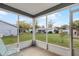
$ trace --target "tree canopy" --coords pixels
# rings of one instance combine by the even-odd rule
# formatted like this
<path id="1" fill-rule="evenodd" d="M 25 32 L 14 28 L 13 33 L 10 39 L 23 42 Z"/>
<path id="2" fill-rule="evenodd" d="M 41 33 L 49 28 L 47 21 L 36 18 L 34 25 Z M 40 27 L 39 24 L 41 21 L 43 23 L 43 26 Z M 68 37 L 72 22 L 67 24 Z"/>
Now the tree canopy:
<path id="1" fill-rule="evenodd" d="M 73 23 L 73 28 L 75 29 L 79 29 L 79 20 L 75 20 Z"/>
<path id="2" fill-rule="evenodd" d="M 32 25 L 27 23 L 26 21 L 18 21 L 17 23 L 19 24 L 19 28 L 26 30 L 28 30 L 32 28 Z"/>

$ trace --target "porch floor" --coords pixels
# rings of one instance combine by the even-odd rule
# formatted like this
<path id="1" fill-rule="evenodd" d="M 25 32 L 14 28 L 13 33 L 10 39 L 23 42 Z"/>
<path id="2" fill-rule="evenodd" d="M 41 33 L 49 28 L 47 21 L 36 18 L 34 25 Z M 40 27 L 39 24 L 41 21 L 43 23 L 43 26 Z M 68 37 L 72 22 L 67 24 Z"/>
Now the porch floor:
<path id="1" fill-rule="evenodd" d="M 31 47 L 21 50 L 22 51 L 17 54 L 19 56 L 59 56 L 57 54 L 49 52 L 49 51 L 42 49 L 38 47 Z"/>

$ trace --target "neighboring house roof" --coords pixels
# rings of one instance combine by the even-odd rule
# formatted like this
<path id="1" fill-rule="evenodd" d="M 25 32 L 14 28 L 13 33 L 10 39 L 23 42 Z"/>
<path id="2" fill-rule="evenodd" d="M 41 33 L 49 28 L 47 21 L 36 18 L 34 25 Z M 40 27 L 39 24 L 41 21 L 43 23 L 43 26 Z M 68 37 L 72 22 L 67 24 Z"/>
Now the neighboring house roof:
<path id="1" fill-rule="evenodd" d="M 17 28 L 18 27 L 7 22 L 0 20 L 0 22 L 4 23 Z"/>
<path id="2" fill-rule="evenodd" d="M 38 28 L 38 30 L 45 30 L 45 28 Z"/>

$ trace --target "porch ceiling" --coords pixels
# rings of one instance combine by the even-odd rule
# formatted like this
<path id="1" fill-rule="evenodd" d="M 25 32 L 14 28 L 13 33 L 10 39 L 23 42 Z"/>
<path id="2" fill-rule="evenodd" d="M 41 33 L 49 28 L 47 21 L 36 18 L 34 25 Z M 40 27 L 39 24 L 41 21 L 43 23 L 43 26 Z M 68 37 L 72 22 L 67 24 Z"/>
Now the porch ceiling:
<path id="1" fill-rule="evenodd" d="M 53 11 L 58 10 L 58 9 L 74 4 L 72 3 L 6 3 L 4 4 L 0 3 L 0 8 L 3 8 L 11 11 L 16 12 L 20 14 L 32 17 L 36 17 L 50 12 Z"/>
<path id="2" fill-rule="evenodd" d="M 10 6 L 18 9 L 30 14 L 33 15 L 37 14 L 43 11 L 52 7 L 59 4 L 56 3 L 53 4 L 49 3 L 51 4 L 47 3 L 43 4 L 45 3 L 34 3 L 36 4 L 32 3 L 8 3 L 5 5 L 9 5 Z"/>

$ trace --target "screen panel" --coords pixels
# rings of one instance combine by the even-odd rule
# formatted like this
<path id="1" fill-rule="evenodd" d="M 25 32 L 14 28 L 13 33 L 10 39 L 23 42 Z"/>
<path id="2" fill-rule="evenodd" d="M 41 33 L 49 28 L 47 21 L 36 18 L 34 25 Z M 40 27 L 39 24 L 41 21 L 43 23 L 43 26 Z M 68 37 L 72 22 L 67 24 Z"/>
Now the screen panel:
<path id="1" fill-rule="evenodd" d="M 32 18 L 27 17 L 23 16 L 19 16 L 19 33 L 20 35 L 19 36 L 20 42 L 31 40 L 32 40 L 32 35 L 33 29 L 32 31 L 33 26 L 32 23 L 33 25 Z"/>
<path id="2" fill-rule="evenodd" d="M 15 53 L 17 50 L 17 43 L 16 45 L 17 41 L 17 24 L 16 26 L 17 18 L 17 14 L 16 14 L 12 12 L 7 12 L 6 10 L 0 9 L 0 52 L 1 50 L 0 54 L 5 55 L 9 55 L 8 51 L 11 51 L 10 54 Z M 4 52 L 5 52 L 5 53 L 4 54 Z"/>
<path id="3" fill-rule="evenodd" d="M 74 55 L 79 56 L 79 52 L 78 54 L 79 50 L 79 12 L 75 12 L 74 14 L 73 12 L 73 43 Z"/>
<path id="4" fill-rule="evenodd" d="M 69 48 L 69 41 L 70 43 L 69 34 L 69 10 L 67 9 L 63 9 L 65 10 L 62 10 L 58 12 L 48 15 L 48 21 L 47 19 L 48 25 L 48 43 L 55 44 L 60 46 Z"/>
<path id="5" fill-rule="evenodd" d="M 35 22 L 35 26 L 36 36 L 36 40 L 38 40 L 46 42 L 46 17 L 44 16 L 40 17 L 38 17 Z"/>

